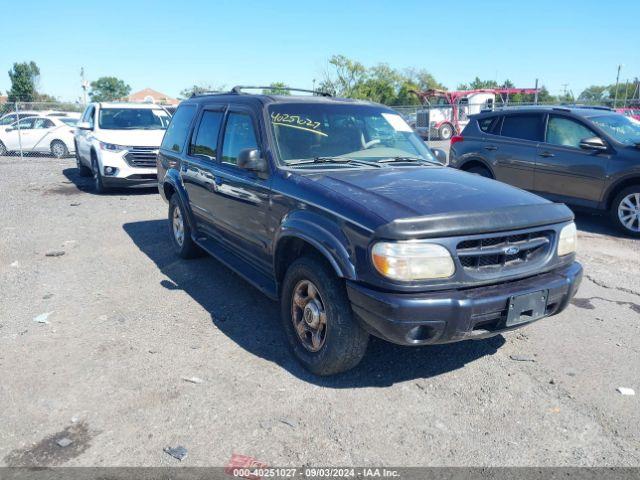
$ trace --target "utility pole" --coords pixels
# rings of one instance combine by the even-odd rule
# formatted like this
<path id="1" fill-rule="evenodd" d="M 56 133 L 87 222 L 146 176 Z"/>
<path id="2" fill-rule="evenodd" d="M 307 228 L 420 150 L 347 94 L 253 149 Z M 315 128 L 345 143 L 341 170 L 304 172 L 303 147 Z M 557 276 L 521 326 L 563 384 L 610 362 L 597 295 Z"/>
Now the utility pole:
<path id="1" fill-rule="evenodd" d="M 625 92 L 623 104 L 623 107 L 626 107 L 627 103 L 628 93 L 629 81 L 628 78 L 625 82 Z"/>
<path id="2" fill-rule="evenodd" d="M 534 101 L 534 105 L 537 105 L 538 103 L 538 78 L 536 78 L 535 81 L 535 88 Z"/>
<path id="3" fill-rule="evenodd" d="M 619 64 L 621 65 L 618 65 L 617 72 L 616 83 L 615 88 L 614 103 L 613 107 L 616 108 L 617 103 L 618 91 L 619 78 L 621 69 L 623 65 Z"/>
<path id="4" fill-rule="evenodd" d="M 88 81 L 85 80 L 84 72 L 84 68 L 82 66 L 80 71 L 81 81 L 81 87 L 83 91 L 83 97 L 82 95 L 83 104 L 86 105 L 87 103 L 87 97 Z"/>

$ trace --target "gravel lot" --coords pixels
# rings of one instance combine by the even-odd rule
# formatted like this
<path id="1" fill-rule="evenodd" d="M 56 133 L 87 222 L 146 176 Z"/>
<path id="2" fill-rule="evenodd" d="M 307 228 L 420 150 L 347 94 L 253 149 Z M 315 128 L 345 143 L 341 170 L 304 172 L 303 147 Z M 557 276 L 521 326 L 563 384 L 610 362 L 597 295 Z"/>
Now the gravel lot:
<path id="1" fill-rule="evenodd" d="M 277 306 L 210 257 L 184 262 L 171 253 L 165 205 L 154 190 L 94 195 L 87 180 L 78 177 L 74 159 L 1 157 L 0 164 L 2 211 L 0 258 L 0 465 L 31 465 L 102 466 L 225 465 L 233 453 L 249 455 L 272 466 L 333 465 L 640 465 L 640 242 L 618 236 L 601 217 L 579 215 L 579 257 L 587 274 L 574 304 L 563 313 L 506 336 L 481 341 L 422 348 L 402 348 L 374 339 L 361 366 L 337 378 L 321 379 L 308 375 L 290 356 L 280 330 Z M 164 446 L 184 446 L 189 454 L 181 463 L 163 452 Z M 636 396 L 622 396 L 617 387 L 635 388 Z M 55 442 L 65 436 L 74 442 L 63 449 Z M 45 324 L 33 319 L 49 311 Z M 184 381 L 195 376 L 203 383 Z"/>

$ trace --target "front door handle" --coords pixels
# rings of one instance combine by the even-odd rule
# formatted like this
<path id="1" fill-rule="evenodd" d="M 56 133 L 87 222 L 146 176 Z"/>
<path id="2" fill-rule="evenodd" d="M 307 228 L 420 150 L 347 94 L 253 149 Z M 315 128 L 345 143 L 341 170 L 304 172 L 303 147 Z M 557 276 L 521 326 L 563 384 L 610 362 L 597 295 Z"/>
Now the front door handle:
<path id="1" fill-rule="evenodd" d="M 485 150 L 491 151 L 495 151 L 499 148 L 496 146 L 490 145 L 488 146 L 484 146 Z"/>
<path id="2" fill-rule="evenodd" d="M 553 153 L 546 151 L 539 153 L 539 156 L 546 158 L 552 157 L 556 156 Z"/>

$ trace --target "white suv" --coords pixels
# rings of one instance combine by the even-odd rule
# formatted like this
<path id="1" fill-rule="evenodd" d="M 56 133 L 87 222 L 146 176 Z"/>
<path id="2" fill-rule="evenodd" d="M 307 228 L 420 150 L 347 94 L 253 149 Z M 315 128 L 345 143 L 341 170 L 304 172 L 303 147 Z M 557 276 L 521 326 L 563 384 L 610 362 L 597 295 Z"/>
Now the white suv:
<path id="1" fill-rule="evenodd" d="M 87 106 L 78 124 L 74 139 L 77 165 L 82 176 L 93 175 L 96 192 L 103 193 L 110 187 L 133 186 L 157 183 L 156 156 L 165 131 L 170 120 L 170 116 L 166 110 L 159 106 L 152 104 L 118 103 L 92 103 Z"/>

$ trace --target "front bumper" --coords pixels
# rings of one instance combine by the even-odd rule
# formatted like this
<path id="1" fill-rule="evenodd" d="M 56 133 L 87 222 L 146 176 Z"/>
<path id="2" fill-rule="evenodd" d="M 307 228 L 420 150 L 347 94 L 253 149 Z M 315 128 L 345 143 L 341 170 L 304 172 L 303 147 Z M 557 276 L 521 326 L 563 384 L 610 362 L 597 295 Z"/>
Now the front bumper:
<path id="1" fill-rule="evenodd" d="M 103 176 L 103 185 L 110 187 L 152 187 L 156 186 L 158 182 L 155 174 L 133 174 L 128 177 L 112 176 L 114 177 Z"/>
<path id="2" fill-rule="evenodd" d="M 485 338 L 528 325 L 529 322 L 510 327 L 506 326 L 507 310 L 511 297 L 548 289 L 545 318 L 563 311 L 579 287 L 582 277 L 582 267 L 576 261 L 567 267 L 524 279 L 495 285 L 464 289 L 415 294 L 406 294 L 377 291 L 351 281 L 347 282 L 347 291 L 354 312 L 368 332 L 391 342 L 403 345 L 421 345 L 454 342 L 469 339 Z"/>
<path id="3" fill-rule="evenodd" d="M 112 152 L 100 150 L 100 161 L 103 174 L 103 185 L 111 187 L 122 187 L 145 186 L 152 187 L 157 184 L 157 167 L 138 167 L 130 165 L 124 158 L 125 153 L 121 152 Z M 108 176 L 105 171 L 105 167 L 110 167 L 115 168 L 117 173 Z"/>

